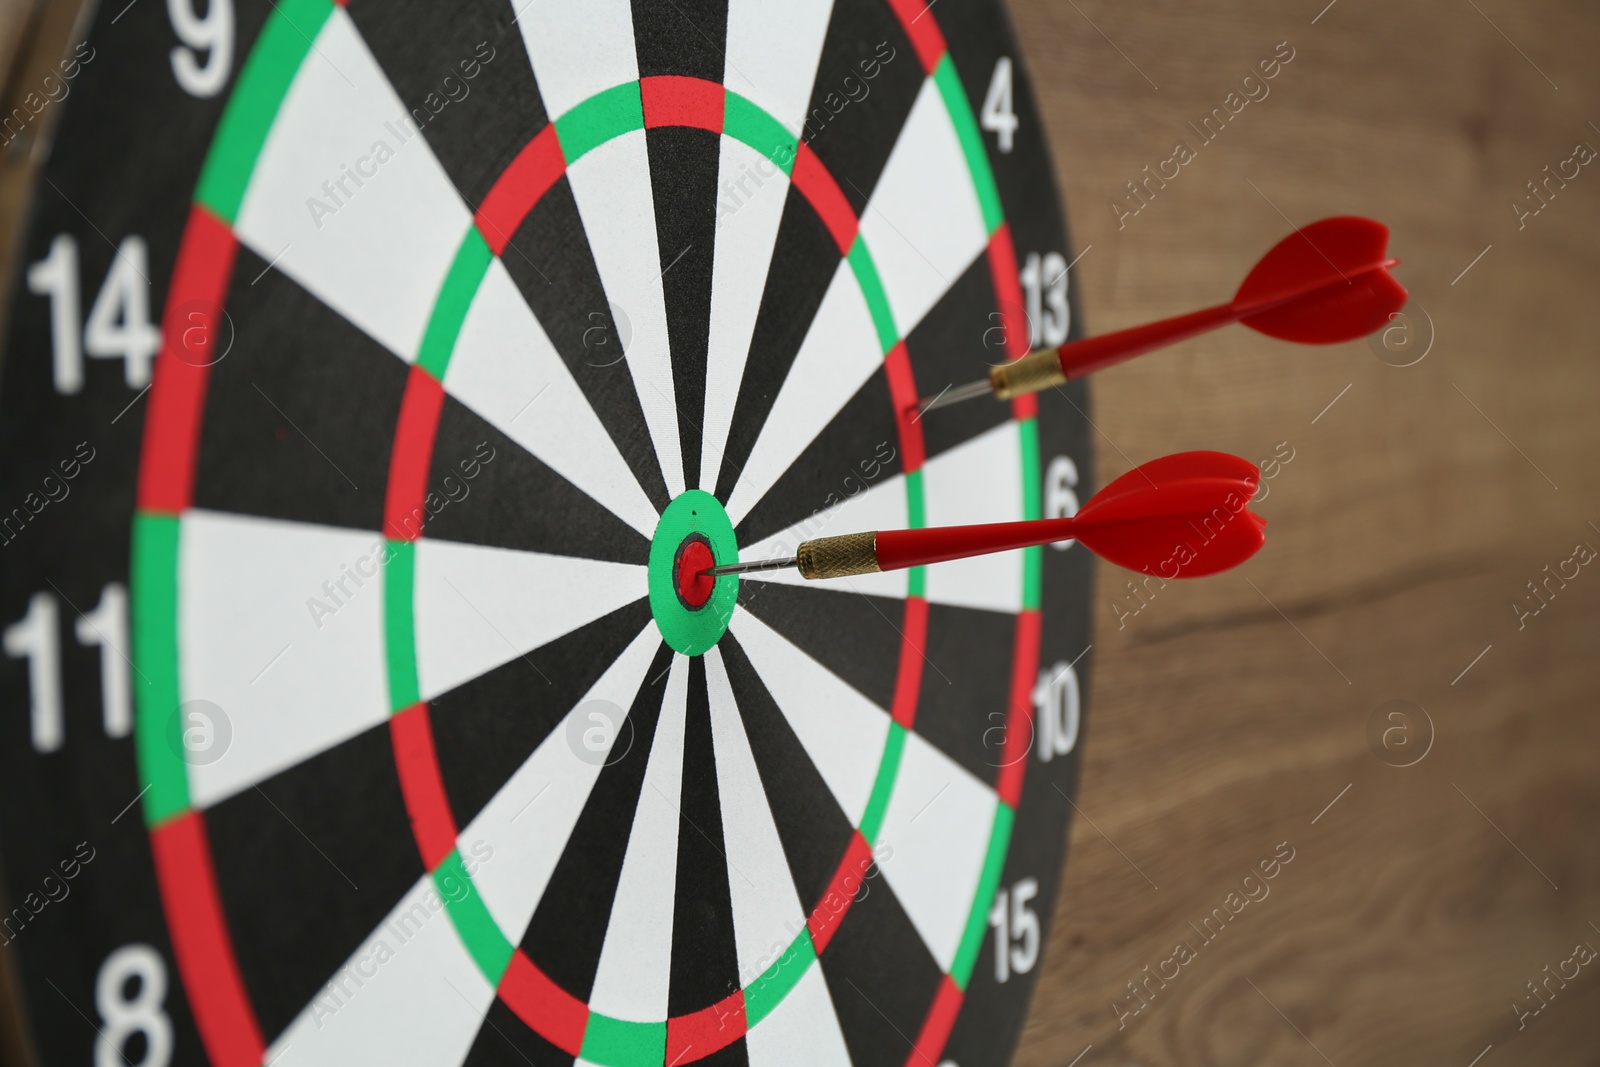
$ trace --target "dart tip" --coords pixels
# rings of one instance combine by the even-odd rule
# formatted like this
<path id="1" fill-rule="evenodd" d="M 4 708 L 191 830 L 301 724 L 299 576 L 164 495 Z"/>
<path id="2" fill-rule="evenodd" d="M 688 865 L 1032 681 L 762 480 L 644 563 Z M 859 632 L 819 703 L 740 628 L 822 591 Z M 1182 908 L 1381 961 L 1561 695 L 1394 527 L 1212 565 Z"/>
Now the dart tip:
<path id="1" fill-rule="evenodd" d="M 986 395 L 992 395 L 993 390 L 989 379 L 985 378 L 962 386 L 949 386 L 933 398 L 921 401 L 917 406 L 920 415 L 930 411 Z"/>

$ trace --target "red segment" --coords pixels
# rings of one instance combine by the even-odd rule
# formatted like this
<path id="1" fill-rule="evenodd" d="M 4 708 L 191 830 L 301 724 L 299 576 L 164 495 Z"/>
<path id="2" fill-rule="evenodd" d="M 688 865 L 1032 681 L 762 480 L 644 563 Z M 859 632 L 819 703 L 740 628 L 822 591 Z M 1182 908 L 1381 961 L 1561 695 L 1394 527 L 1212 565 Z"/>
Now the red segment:
<path id="1" fill-rule="evenodd" d="M 1001 768 L 996 791 L 1003 802 L 1015 809 L 1019 802 L 1028 759 L 1033 746 L 1034 708 L 1032 692 L 1036 684 L 1039 658 L 1041 617 L 1037 609 L 1026 609 L 1017 616 L 1014 647 L 1014 655 Z"/>
<path id="2" fill-rule="evenodd" d="M 665 1058 L 666 1064 L 680 1064 L 698 1060 L 726 1047 L 744 1035 L 748 1030 L 743 991 L 739 989 L 721 1001 L 696 1012 L 668 1019 Z"/>
<path id="3" fill-rule="evenodd" d="M 243 984 L 221 905 L 202 814 L 190 811 L 151 832 L 152 851 L 173 949 L 197 1028 L 213 1067 L 260 1067 L 265 1047 L 258 1023 Z"/>
<path id="4" fill-rule="evenodd" d="M 908 730 L 912 728 L 918 706 L 923 669 L 928 623 L 928 602 L 920 597 L 908 597 L 905 603 L 900 659 L 891 710 L 893 719 Z"/>
<path id="5" fill-rule="evenodd" d="M 433 871 L 455 847 L 458 831 L 444 787 L 435 749 L 428 704 L 424 702 L 411 706 L 390 719 L 391 739 L 404 800 L 422 860 L 429 871 Z"/>
<path id="6" fill-rule="evenodd" d="M 675 581 L 678 595 L 690 609 L 700 609 L 710 598 L 715 586 L 716 578 L 703 572 L 716 565 L 709 545 L 703 539 L 695 538 L 684 542 L 680 547 L 675 565 Z"/>
<path id="7" fill-rule="evenodd" d="M 904 341 L 899 341 L 885 357 L 885 370 L 895 411 L 903 469 L 908 474 L 921 469 L 926 459 L 924 440 L 917 412 L 919 396 Z"/>
<path id="8" fill-rule="evenodd" d="M 231 328 L 222 312 L 237 247 L 232 232 L 225 223 L 200 205 L 193 205 L 189 215 L 171 281 L 162 324 L 162 349 L 153 366 L 153 379 L 145 422 L 137 501 L 140 509 L 178 513 L 190 507 L 204 404 L 220 331 L 231 345 Z"/>
<path id="9" fill-rule="evenodd" d="M 949 975 L 944 975 L 932 1005 L 906 1063 L 906 1067 L 920 1067 L 938 1062 L 964 1000 L 964 995 Z"/>
<path id="10" fill-rule="evenodd" d="M 562 988 L 543 972 L 519 949 L 514 953 L 498 987 L 498 996 L 528 1027 L 574 1057 L 580 1054 L 589 1013 L 587 1005 Z"/>
<path id="11" fill-rule="evenodd" d="M 806 198 L 832 235 L 842 255 L 848 255 L 856 235 L 858 224 L 857 217 L 834 179 L 814 152 L 803 140 L 798 146 L 790 180 Z"/>
<path id="12" fill-rule="evenodd" d="M 719 83 L 691 77 L 675 76 L 654 76 L 641 79 L 640 90 L 645 128 L 654 128 L 671 126 L 699 128 L 720 134 L 723 129 L 725 88 Z"/>
<path id="13" fill-rule="evenodd" d="M 916 50 L 925 72 L 931 73 L 947 50 L 947 45 L 938 26 L 931 13 L 932 3 L 925 3 L 921 0 L 889 0 L 891 6 Z"/>
<path id="14" fill-rule="evenodd" d="M 853 835 L 844 856 L 830 881 L 828 888 L 808 918 L 807 923 L 816 953 L 820 956 L 838 928 L 860 888 L 873 860 L 871 849 L 858 829 Z"/>
<path id="15" fill-rule="evenodd" d="M 564 172 L 566 163 L 553 122 L 534 136 L 499 177 L 484 198 L 475 215 L 475 225 L 493 252 L 498 256 L 533 207 Z"/>
<path id="16" fill-rule="evenodd" d="M 426 514 L 424 505 L 435 437 L 444 398 L 443 385 L 415 364 L 410 371 L 397 424 L 389 474 L 385 506 L 384 535 L 391 540 L 410 541 L 420 537 Z"/>

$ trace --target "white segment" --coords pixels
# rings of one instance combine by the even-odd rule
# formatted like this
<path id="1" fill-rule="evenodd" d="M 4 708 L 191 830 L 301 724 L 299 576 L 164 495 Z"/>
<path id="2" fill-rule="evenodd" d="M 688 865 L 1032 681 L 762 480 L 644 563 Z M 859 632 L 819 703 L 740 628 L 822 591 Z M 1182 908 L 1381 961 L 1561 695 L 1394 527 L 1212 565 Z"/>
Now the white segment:
<path id="1" fill-rule="evenodd" d="M 582 724 L 575 729 L 607 731 L 606 725 L 589 718 L 594 711 L 611 717 L 610 710 L 584 706 L 602 700 L 620 708 L 622 717 L 611 723 L 611 740 L 633 736 L 623 724 L 661 641 L 654 625 L 647 626 L 459 835 L 465 853 L 467 843 L 483 842 L 493 850 L 493 862 L 482 864 L 473 879 L 496 922 L 512 943 L 520 942 L 606 760 L 612 759 L 612 749 L 594 752 L 589 760 L 579 759 L 570 746 L 568 730 L 575 718 Z"/>
<path id="2" fill-rule="evenodd" d="M 809 103 L 817 66 L 831 14 L 832 0 L 809 0 L 780 4 L 764 0 L 731 0 L 728 6 L 725 49 L 726 64 L 724 82 L 727 88 L 751 100 L 792 131 L 799 131 Z"/>
<path id="3" fill-rule="evenodd" d="M 554 119 L 597 92 L 639 78 L 629 0 L 585 0 L 581 3 L 544 0 L 511 0 L 546 112 Z"/>
<path id="4" fill-rule="evenodd" d="M 423 699 L 430 699 L 646 595 L 646 567 L 423 538 L 416 543 L 414 603 L 418 681 Z"/>
<path id="5" fill-rule="evenodd" d="M 790 184 L 787 176 L 763 154 L 730 137 L 721 138 L 715 256 L 709 327 L 706 393 L 699 487 L 713 492 L 722 465 L 726 442 L 762 299 L 768 280 L 770 262 Z"/>
<path id="6" fill-rule="evenodd" d="M 545 332 L 517 290 L 500 259 L 493 259 L 463 324 L 444 378 L 445 388 L 494 426 L 646 537 L 652 537 L 658 516 Z"/>
<path id="7" fill-rule="evenodd" d="M 799 898 L 719 650 L 713 647 L 705 656 L 710 713 L 738 963 L 741 986 L 748 986 L 781 957 L 806 924 L 806 913 Z"/>
<path id="8" fill-rule="evenodd" d="M 907 738 L 875 855 L 890 885 L 942 970 L 948 972 L 957 952 L 980 876 L 993 823 L 997 799 L 994 793 L 968 772 L 912 731 Z"/>
<path id="9" fill-rule="evenodd" d="M 205 700 L 221 708 L 232 734 L 224 755 L 213 762 L 203 762 L 208 750 L 197 748 L 187 770 L 193 806 L 204 809 L 284 769 L 295 765 L 389 718 L 383 636 L 382 537 L 372 532 L 192 509 L 182 518 L 178 570 L 178 610 L 180 690 L 183 701 Z M 205 724 L 191 718 L 182 725 L 203 729 Z M 209 743 L 223 743 L 220 727 Z M 344 579 L 344 594 L 330 585 Z M 367 569 L 368 577 L 345 577 Z"/>
<path id="10" fill-rule="evenodd" d="M 867 305 L 848 262 L 842 259 L 729 499 L 726 511 L 736 527 L 755 505 L 883 361 L 883 351 Z"/>
<path id="11" fill-rule="evenodd" d="M 596 147 L 569 167 L 567 173 L 606 297 L 620 319 L 618 329 L 626 339 L 625 357 L 670 495 L 681 495 L 685 487 L 662 278 L 682 249 L 669 249 L 664 260 L 659 249 L 645 131 L 635 130 Z M 611 51 L 622 46 L 619 41 L 607 46 Z"/>
<path id="12" fill-rule="evenodd" d="M 838 1023 L 827 984 L 820 966 L 813 966 L 791 991 L 746 1037 L 750 1067 L 849 1067 L 851 1060 Z"/>
<path id="13" fill-rule="evenodd" d="M 483 978 L 458 935 L 431 878 L 424 875 L 267 1050 L 262 1062 L 277 1067 L 349 1067 L 354 1064 L 461 1064 L 471 1049 L 496 992 Z"/>
<path id="14" fill-rule="evenodd" d="M 740 548 L 740 560 L 757 560 L 793 557 L 800 543 L 812 538 L 866 531 L 904 529 L 909 520 L 904 476 L 896 475 L 875 483 L 829 508 L 761 541 Z M 834 588 L 902 599 L 908 595 L 909 570 L 882 572 L 822 583 L 807 580 L 793 567 L 780 570 L 754 572 L 741 576 L 741 581 L 771 581 L 814 588 Z"/>
<path id="15" fill-rule="evenodd" d="M 414 360 L 427 321 L 458 246 L 471 225 L 471 215 L 379 67 L 342 7 L 335 7 L 290 86 L 256 164 L 234 228 L 243 243 L 404 360 Z"/>
<path id="16" fill-rule="evenodd" d="M 852 825 L 859 824 L 869 799 L 891 720 L 886 712 L 803 651 L 741 607 L 736 610 L 731 627 L 750 660 Z"/>
<path id="17" fill-rule="evenodd" d="M 701 487 L 711 492 L 720 471 L 729 428 L 789 186 L 788 177 L 762 154 L 730 137 L 722 138 L 720 155 L 718 218 L 708 352 L 707 390 L 701 460 Z M 727 88 L 754 102 L 793 133 L 801 131 L 830 14 L 831 1 L 774 5 L 763 0 L 733 0 L 728 9 L 724 82 Z"/>
<path id="18" fill-rule="evenodd" d="M 923 475 L 927 526 L 941 526 L 1018 521 L 1024 519 L 1018 429 L 1016 423 L 1008 421 L 926 462 Z M 926 571 L 926 597 L 931 602 L 1014 613 L 1022 609 L 1023 551 L 1017 550 L 930 565 Z"/>
<path id="19" fill-rule="evenodd" d="M 861 218 L 860 231 L 873 257 L 900 333 L 906 336 L 987 245 L 987 234 L 980 206 L 958 138 L 934 79 L 926 79 Z"/>
<path id="20" fill-rule="evenodd" d="M 653 743 L 589 1003 L 592 1011 L 633 1021 L 659 1021 L 667 1016 L 675 894 L 688 669 L 687 657 L 674 655 Z"/>

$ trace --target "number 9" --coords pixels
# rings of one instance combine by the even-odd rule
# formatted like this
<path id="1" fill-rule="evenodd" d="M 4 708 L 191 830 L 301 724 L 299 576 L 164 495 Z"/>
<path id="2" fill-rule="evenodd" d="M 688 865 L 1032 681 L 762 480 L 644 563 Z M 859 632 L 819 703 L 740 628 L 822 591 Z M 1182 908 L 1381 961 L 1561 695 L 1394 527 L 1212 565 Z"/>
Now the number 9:
<path id="1" fill-rule="evenodd" d="M 234 16 L 232 0 L 206 0 L 206 13 L 202 18 L 193 9 L 197 0 L 167 0 L 167 8 L 174 30 L 182 45 L 173 48 L 170 55 L 173 72 L 180 87 L 195 97 L 206 98 L 216 95 L 226 84 L 231 68 L 234 32 Z M 205 63 L 200 63 L 196 53 L 207 52 Z"/>

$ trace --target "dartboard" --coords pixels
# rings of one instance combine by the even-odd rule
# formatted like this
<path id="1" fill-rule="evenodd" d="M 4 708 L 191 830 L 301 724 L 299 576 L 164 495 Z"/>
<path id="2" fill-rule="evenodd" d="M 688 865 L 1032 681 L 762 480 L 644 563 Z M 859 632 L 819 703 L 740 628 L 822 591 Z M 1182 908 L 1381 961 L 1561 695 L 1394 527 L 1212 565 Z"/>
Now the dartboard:
<path id="1" fill-rule="evenodd" d="M 148 0 L 103 5 L 55 77 L 57 118 L 16 267 L 0 397 L 0 560 L 4 560 L 0 813 L 7 910 L 0 931 L 39 1062 L 52 1065 L 681 1064 L 1002 1064 L 1009 1061 L 1047 940 L 1082 739 L 1090 560 L 1070 543 L 823 583 L 780 571 L 702 579 L 699 564 L 781 556 L 816 534 L 1068 515 L 1092 487 L 1082 387 L 919 414 L 915 401 L 1074 331 L 1067 244 L 1040 123 L 1002 10 L 990 1 L 556 0 Z"/>

